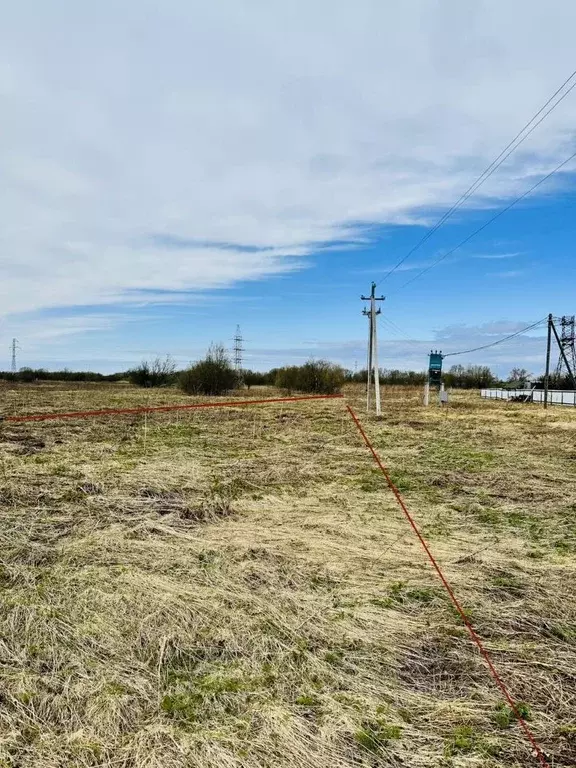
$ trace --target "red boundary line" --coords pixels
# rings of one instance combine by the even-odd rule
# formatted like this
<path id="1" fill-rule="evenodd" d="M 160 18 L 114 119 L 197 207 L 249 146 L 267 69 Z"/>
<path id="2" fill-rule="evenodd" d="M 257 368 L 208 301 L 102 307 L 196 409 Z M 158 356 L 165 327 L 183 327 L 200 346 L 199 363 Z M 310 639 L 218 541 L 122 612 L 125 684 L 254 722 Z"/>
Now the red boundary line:
<path id="1" fill-rule="evenodd" d="M 84 418 L 113 415 L 134 414 L 158 412 L 166 412 L 180 410 L 189 410 L 218 407 L 228 407 L 272 403 L 295 402 L 309 400 L 332 399 L 340 399 L 344 396 L 338 393 L 331 395 L 315 395 L 252 400 L 196 403 L 192 404 L 159 406 L 116 409 L 57 413 L 5 416 L 2 421 L 9 422 L 21 422 L 55 420 L 69 418 Z"/>
<path id="2" fill-rule="evenodd" d="M 365 443 L 384 476 L 399 505 L 448 593 L 451 600 L 488 667 L 492 676 L 508 702 L 534 751 L 534 756 L 538 758 L 542 768 L 550 768 L 539 745 L 519 711 L 518 707 L 498 673 L 488 653 L 461 606 L 451 586 L 444 575 L 408 509 L 398 489 L 393 482 L 387 469 L 378 455 L 351 406 L 347 405 L 347 410 L 355 423 Z M 4 417 L 3 421 L 14 422 L 42 421 L 69 418 L 85 418 L 112 415 L 133 414 L 182 410 L 190 410 L 217 407 L 229 407 L 273 403 L 281 403 L 328 399 L 342 399 L 344 395 L 336 394 L 334 395 L 317 395 L 253 400 L 200 403 L 181 405 L 145 407 L 62 413 L 38 414 Z"/>
<path id="3" fill-rule="evenodd" d="M 399 491 L 393 482 L 387 469 L 381 460 L 364 430 L 359 420 L 351 406 L 347 404 L 347 410 L 354 421 L 365 443 L 383 474 L 391 491 L 395 496 L 398 503 L 447 591 L 452 602 L 459 614 L 473 640 L 487 664 L 491 674 L 507 701 L 534 750 L 533 756 L 537 758 L 543 768 L 550 768 L 541 749 L 531 731 L 519 711 L 518 707 L 498 673 L 488 653 L 461 606 L 453 590 L 442 571 L 408 509 Z"/>

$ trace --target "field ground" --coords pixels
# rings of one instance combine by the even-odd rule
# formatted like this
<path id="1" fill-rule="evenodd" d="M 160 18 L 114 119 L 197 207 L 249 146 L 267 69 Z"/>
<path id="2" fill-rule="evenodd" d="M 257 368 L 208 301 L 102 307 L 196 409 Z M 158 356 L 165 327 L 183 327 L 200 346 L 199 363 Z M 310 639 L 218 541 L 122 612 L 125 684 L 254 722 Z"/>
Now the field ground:
<path id="1" fill-rule="evenodd" d="M 127 768 L 333 768 L 382 766 L 478 768 L 537 765 L 527 743 L 340 400 L 203 411 L 3 425 L 0 432 L 1 565 L 0 570 L 0 767 L 111 766 Z M 476 393 L 456 393 L 448 409 L 421 408 L 417 391 L 385 389 L 382 420 L 364 417 L 360 388 L 346 392 L 516 700 L 554 768 L 576 766 L 576 412 L 481 400 Z M 0 389 L 3 414 L 191 401 L 174 391 L 138 391 L 124 386 L 24 386 Z"/>

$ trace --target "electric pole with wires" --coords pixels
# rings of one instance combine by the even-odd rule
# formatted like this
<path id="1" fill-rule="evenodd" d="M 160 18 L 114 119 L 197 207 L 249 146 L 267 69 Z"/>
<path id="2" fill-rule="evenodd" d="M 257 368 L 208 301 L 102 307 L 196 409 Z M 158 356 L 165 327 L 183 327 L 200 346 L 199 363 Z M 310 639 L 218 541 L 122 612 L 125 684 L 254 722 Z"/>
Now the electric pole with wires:
<path id="1" fill-rule="evenodd" d="M 374 379 L 376 416 L 381 416 L 380 384 L 379 379 L 378 348 L 377 341 L 377 315 L 381 314 L 381 309 L 377 307 L 376 302 L 385 300 L 385 296 L 375 297 L 376 282 L 372 282 L 371 287 L 371 292 L 369 297 L 361 296 L 361 300 L 370 302 L 369 309 L 364 308 L 363 312 L 369 319 L 369 332 L 367 362 L 367 412 L 370 412 L 371 398 L 371 386 L 372 374 Z"/>

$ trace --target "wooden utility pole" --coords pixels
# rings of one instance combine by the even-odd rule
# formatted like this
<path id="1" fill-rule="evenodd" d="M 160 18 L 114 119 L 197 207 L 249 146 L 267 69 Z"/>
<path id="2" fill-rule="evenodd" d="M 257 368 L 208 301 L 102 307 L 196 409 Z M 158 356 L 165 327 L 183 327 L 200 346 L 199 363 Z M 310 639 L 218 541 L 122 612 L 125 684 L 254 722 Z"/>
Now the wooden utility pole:
<path id="1" fill-rule="evenodd" d="M 373 284 L 371 300 L 371 310 L 373 318 L 372 331 L 372 336 L 374 375 L 375 395 L 376 413 L 377 417 L 381 415 L 380 385 L 379 376 L 378 350 L 377 337 L 377 328 L 375 304 L 376 300 L 374 296 L 374 290 L 375 286 Z M 382 310 L 377 310 L 379 314 Z"/>
<path id="2" fill-rule="evenodd" d="M 550 370 L 551 343 L 553 320 L 553 316 L 550 312 L 548 319 L 547 348 L 546 355 L 546 364 L 544 386 L 544 408 L 547 409 L 548 405 L 549 378 Z"/>
<path id="3" fill-rule="evenodd" d="M 362 313 L 369 317 L 368 363 L 367 378 L 367 413 L 370 409 L 371 399 L 371 384 L 372 372 L 374 377 L 375 393 L 376 415 L 380 417 L 381 413 L 380 389 L 378 359 L 377 340 L 377 315 L 381 313 L 381 309 L 377 309 L 376 301 L 384 301 L 385 296 L 376 297 L 375 292 L 376 284 L 372 281 L 370 297 L 361 296 L 362 301 L 370 301 L 370 306 L 369 310 L 364 309 Z"/>
<path id="4" fill-rule="evenodd" d="M 372 342 L 373 334 L 372 330 L 373 324 L 373 319 L 370 311 L 363 310 L 363 314 L 367 315 L 369 319 L 369 336 L 367 360 L 367 390 L 366 394 L 367 402 L 367 414 L 370 410 L 371 398 L 371 385 L 373 361 L 373 349 Z"/>

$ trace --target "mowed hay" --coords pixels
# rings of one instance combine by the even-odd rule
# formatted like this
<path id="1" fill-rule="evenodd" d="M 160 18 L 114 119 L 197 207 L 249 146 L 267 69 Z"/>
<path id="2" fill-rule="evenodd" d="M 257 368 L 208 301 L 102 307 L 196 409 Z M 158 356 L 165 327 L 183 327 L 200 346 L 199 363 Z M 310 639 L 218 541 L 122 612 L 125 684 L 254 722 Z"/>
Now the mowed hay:
<path id="1" fill-rule="evenodd" d="M 1 426 L 2 567 L 0 573 L 0 766 L 290 767 L 377 766 L 537 766 L 524 737 L 340 401 L 319 401 L 200 411 Z M 512 693 L 555 768 L 575 765 L 576 613 L 573 600 L 576 543 L 575 416 L 568 408 L 543 411 L 526 405 L 482 402 L 474 393 L 456 394 L 449 409 L 421 408 L 416 390 L 384 389 L 382 420 L 363 417 L 360 388 L 347 393 Z M 191 402 L 172 390 L 143 393 L 119 386 L 65 389 L 20 387 L 10 392 L 6 410 L 46 411 Z"/>

